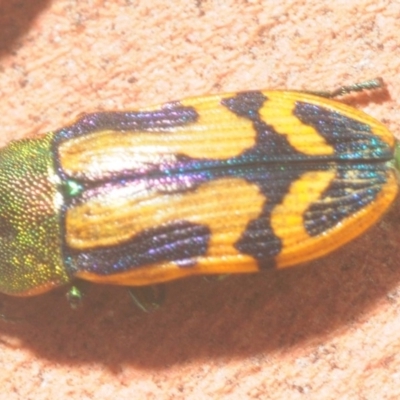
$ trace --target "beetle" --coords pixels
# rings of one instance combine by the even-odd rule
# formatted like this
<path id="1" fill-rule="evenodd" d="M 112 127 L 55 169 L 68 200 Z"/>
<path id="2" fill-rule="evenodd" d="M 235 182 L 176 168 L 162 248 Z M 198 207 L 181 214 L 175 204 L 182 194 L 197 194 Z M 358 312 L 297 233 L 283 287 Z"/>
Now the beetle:
<path id="1" fill-rule="evenodd" d="M 395 138 L 384 125 L 361 111 L 331 99 L 350 92 L 383 87 L 382 80 L 376 79 L 328 93 L 322 92 L 313 93 L 282 90 L 252 91 L 195 97 L 135 111 L 101 112 L 83 115 L 70 125 L 37 138 L 14 141 L 0 151 L 0 292 L 18 296 L 36 295 L 68 283 L 77 278 L 99 283 L 132 286 L 152 285 L 192 275 L 247 273 L 292 266 L 320 257 L 348 242 L 374 224 L 392 203 L 398 192 L 396 161 L 399 153 Z"/>

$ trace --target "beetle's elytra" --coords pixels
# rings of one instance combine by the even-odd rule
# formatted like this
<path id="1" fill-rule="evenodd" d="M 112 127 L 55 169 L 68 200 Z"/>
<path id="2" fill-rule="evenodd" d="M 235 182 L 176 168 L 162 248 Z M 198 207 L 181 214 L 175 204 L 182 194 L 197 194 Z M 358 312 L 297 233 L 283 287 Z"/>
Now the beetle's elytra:
<path id="1" fill-rule="evenodd" d="M 398 186 L 394 162 L 396 142 L 394 136 L 379 122 L 359 110 L 327 98 L 295 91 L 252 91 L 192 98 L 137 111 L 119 112 L 103 112 L 85 115 L 71 125 L 38 138 L 13 142 L 0 152 L 0 291 L 12 295 L 34 295 L 64 284 L 76 277 L 96 282 L 132 286 L 158 283 L 190 275 L 239 273 L 286 267 L 322 256 L 354 238 L 375 222 L 387 209 L 397 194 Z"/>

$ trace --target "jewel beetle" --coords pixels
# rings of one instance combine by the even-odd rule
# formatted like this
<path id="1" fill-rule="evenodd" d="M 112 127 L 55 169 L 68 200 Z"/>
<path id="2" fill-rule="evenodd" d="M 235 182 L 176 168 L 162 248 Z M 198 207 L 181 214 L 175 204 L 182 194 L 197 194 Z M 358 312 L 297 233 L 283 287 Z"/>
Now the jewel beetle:
<path id="1" fill-rule="evenodd" d="M 324 255 L 359 235 L 380 218 L 394 200 L 398 191 L 396 160 L 398 152 L 395 138 L 381 123 L 361 111 L 331 99 L 349 92 L 382 87 L 379 79 L 328 93 L 311 93 L 295 91 L 252 91 L 196 97 L 135 111 L 101 112 L 84 115 L 70 125 L 37 138 L 14 141 L 0 151 L 0 291 L 9 295 L 26 296 L 40 294 L 78 278 L 99 283 L 132 286 L 151 285 L 191 275 L 246 273 L 292 266 Z"/>

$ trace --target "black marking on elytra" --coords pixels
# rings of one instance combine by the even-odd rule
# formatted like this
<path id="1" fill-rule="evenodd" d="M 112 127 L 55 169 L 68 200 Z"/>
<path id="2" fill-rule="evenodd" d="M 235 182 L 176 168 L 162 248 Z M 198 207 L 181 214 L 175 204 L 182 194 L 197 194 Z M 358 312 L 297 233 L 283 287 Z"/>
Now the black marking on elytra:
<path id="1" fill-rule="evenodd" d="M 169 103 L 160 109 L 149 111 L 115 112 L 100 112 L 83 115 L 77 122 L 60 130 L 55 133 L 55 141 L 59 143 L 66 140 L 98 131 L 106 130 L 136 132 L 144 131 L 159 134 L 168 131 L 172 128 L 185 126 L 196 122 L 198 118 L 198 113 L 193 107 L 183 106 L 176 101 L 175 103 Z"/>
<path id="2" fill-rule="evenodd" d="M 393 158 L 393 152 L 389 145 L 371 132 L 370 125 L 352 119 L 338 112 L 317 105 L 298 101 L 296 103 L 293 114 L 303 123 L 312 126 L 326 141 L 330 145 L 334 148 L 335 152 L 334 158 L 338 161 L 341 160 L 380 160 L 385 161 Z"/>
<path id="3" fill-rule="evenodd" d="M 231 159 L 231 164 L 243 164 L 247 165 L 253 163 L 288 163 L 299 160 L 304 161 L 309 160 L 309 156 L 296 150 L 289 142 L 285 135 L 278 133 L 272 125 L 262 119 L 260 115 L 260 110 L 268 99 L 262 92 L 256 91 L 240 93 L 230 98 L 222 99 L 221 104 L 237 115 L 251 121 L 256 132 L 256 143 L 254 147 L 247 149 L 240 155 Z"/>
<path id="4" fill-rule="evenodd" d="M 237 115 L 253 121 L 260 120 L 259 111 L 263 105 L 268 99 L 262 92 L 256 91 L 246 92 L 239 93 L 233 97 L 224 99 L 222 99 L 221 104 L 227 108 L 232 112 Z"/>
<path id="5" fill-rule="evenodd" d="M 115 246 L 99 248 L 85 251 L 77 251 L 67 247 L 66 252 L 68 268 L 73 271 L 79 272 L 84 271 L 100 275 L 111 275 L 168 261 L 175 262 L 182 268 L 190 268 L 196 265 L 196 258 L 203 256 L 207 253 L 210 237 L 210 231 L 208 226 L 193 223 L 186 221 L 178 221 L 164 226 L 148 229 L 136 235 L 128 241 Z"/>
<path id="6" fill-rule="evenodd" d="M 250 255 L 257 260 L 260 268 L 264 269 L 272 268 L 276 265 L 274 257 L 280 253 L 282 249 L 282 240 L 275 234 L 271 225 L 271 215 L 276 205 L 281 204 L 293 181 L 297 180 L 305 171 L 289 165 L 283 168 L 271 165 L 271 168 L 266 169 L 261 166 L 243 174 L 243 179 L 255 184 L 259 187 L 266 200 L 259 216 L 255 219 L 249 222 L 241 237 L 234 246 L 242 253 Z"/>
<path id="7" fill-rule="evenodd" d="M 257 184 L 266 199 L 263 209 L 257 219 L 250 221 L 244 233 L 235 246 L 241 253 L 250 255 L 257 260 L 260 268 L 265 269 L 275 267 L 274 257 L 282 251 L 282 240 L 275 235 L 270 223 L 272 211 L 276 205 L 282 202 L 292 182 L 299 178 L 301 172 L 297 166 L 289 162 L 293 160 L 304 159 L 308 157 L 292 147 L 286 137 L 276 132 L 274 128 L 261 118 L 259 111 L 268 99 L 263 93 L 257 91 L 241 93 L 231 98 L 222 100 L 222 104 L 237 115 L 251 120 L 256 133 L 256 144 L 253 148 L 245 150 L 241 155 L 230 160 L 231 165 L 246 165 L 250 167 L 236 170 L 236 174 L 249 182 Z M 284 164 L 277 162 L 280 160 L 285 160 Z"/>
<path id="8" fill-rule="evenodd" d="M 375 201 L 387 179 L 387 171 L 388 167 L 383 162 L 378 164 L 368 164 L 352 166 L 346 165 L 339 169 L 335 178 L 318 200 L 314 202 L 304 214 L 304 222 L 306 230 L 310 236 L 317 236 L 328 231 L 347 218 L 355 214 L 369 204 Z"/>
<path id="9" fill-rule="evenodd" d="M 305 213 L 304 220 L 306 230 L 312 236 L 316 236 L 332 228 L 374 201 L 387 180 L 387 173 L 388 167 L 385 162 L 393 158 L 393 152 L 390 146 L 373 133 L 369 125 L 350 118 L 338 112 L 313 104 L 301 102 L 297 102 L 293 113 L 302 123 L 312 126 L 335 150 L 334 157 L 336 161 L 337 175 L 322 195 L 319 200 L 313 203 Z"/>

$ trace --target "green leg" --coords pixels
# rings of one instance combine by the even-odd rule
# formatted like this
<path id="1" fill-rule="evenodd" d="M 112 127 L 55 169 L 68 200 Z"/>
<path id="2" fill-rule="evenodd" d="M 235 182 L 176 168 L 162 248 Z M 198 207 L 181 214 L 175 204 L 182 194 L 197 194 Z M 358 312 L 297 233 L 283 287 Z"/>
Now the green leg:
<path id="1" fill-rule="evenodd" d="M 75 286 L 71 286 L 71 287 L 66 294 L 66 296 L 67 300 L 70 305 L 71 309 L 75 310 L 81 306 L 83 301 L 83 291 L 78 286 L 74 285 Z"/>

